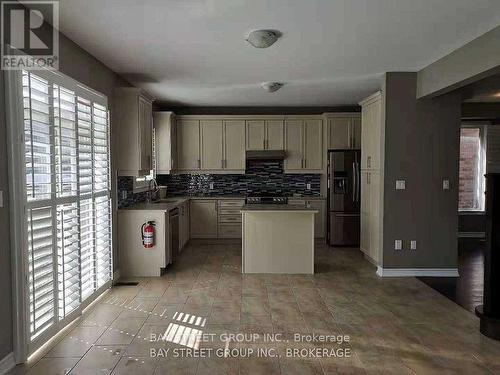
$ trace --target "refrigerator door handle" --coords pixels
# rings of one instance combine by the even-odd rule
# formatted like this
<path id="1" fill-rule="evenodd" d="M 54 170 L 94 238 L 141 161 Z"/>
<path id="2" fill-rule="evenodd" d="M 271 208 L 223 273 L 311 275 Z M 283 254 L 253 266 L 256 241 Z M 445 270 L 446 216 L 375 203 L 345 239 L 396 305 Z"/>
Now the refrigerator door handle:
<path id="1" fill-rule="evenodd" d="M 361 183 L 360 166 L 358 162 L 356 162 L 356 167 L 357 185 L 357 189 L 356 193 L 357 197 L 356 201 L 358 202 L 360 201 L 360 197 Z"/>
<path id="2" fill-rule="evenodd" d="M 356 169 L 356 165 L 354 161 L 352 164 L 352 170 L 353 174 L 352 179 L 353 180 L 352 187 L 352 198 L 353 202 L 356 202 L 357 181 L 357 177 L 356 176 L 357 172 Z"/>
<path id="3" fill-rule="evenodd" d="M 361 215 L 358 213 L 344 213 L 336 212 L 335 211 L 334 216 L 339 217 L 358 217 Z"/>

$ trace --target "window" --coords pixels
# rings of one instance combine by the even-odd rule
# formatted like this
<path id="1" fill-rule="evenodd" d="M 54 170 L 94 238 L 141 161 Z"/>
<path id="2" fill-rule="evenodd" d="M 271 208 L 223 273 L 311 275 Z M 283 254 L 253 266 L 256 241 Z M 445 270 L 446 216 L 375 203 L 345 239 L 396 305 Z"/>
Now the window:
<path id="1" fill-rule="evenodd" d="M 484 211 L 485 199 L 484 190 L 485 192 L 485 157 L 484 126 L 471 126 L 463 125 L 461 129 L 460 138 L 460 155 L 459 178 L 459 211 Z"/>
<path id="2" fill-rule="evenodd" d="M 109 138 L 109 118 L 106 98 L 55 72 L 22 72 L 22 88 L 24 116 L 24 163 L 25 189 L 24 198 L 27 247 L 27 282 L 30 353 L 34 350 L 80 313 L 83 307 L 100 294 L 110 283 L 112 275 L 111 209 L 110 186 Z"/>

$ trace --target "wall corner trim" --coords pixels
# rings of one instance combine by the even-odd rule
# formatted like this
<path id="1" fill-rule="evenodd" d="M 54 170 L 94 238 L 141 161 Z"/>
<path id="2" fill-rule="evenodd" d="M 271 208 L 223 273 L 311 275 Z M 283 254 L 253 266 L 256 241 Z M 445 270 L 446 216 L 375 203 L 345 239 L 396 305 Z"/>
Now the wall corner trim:
<path id="1" fill-rule="evenodd" d="M 0 361 L 0 375 L 6 374 L 9 371 L 16 366 L 16 364 L 13 351 L 7 355 L 1 360 Z"/>
<path id="2" fill-rule="evenodd" d="M 378 266 L 376 274 L 380 277 L 459 277 L 459 273 L 457 268 L 414 268 L 416 269 L 408 268 L 385 268 Z"/>

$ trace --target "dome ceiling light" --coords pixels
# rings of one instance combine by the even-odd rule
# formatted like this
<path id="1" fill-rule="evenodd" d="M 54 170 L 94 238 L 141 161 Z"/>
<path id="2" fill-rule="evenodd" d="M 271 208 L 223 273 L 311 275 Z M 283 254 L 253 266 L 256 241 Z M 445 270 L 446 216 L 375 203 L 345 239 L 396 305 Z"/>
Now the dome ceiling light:
<path id="1" fill-rule="evenodd" d="M 261 84 L 261 87 L 270 93 L 274 92 L 278 90 L 282 87 L 283 87 L 284 83 L 276 82 L 265 82 Z"/>
<path id="2" fill-rule="evenodd" d="M 245 40 L 249 43 L 256 48 L 267 48 L 274 44 L 280 36 L 279 32 L 271 30 L 256 30 L 251 32 Z"/>

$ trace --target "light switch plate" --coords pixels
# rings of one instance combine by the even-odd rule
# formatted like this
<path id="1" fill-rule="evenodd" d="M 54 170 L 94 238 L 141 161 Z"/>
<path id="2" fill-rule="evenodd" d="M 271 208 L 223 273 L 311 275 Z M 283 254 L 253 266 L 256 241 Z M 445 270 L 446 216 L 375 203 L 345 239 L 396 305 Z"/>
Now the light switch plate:
<path id="1" fill-rule="evenodd" d="M 450 181 L 446 179 L 444 180 L 443 181 L 443 190 L 449 190 L 450 188 Z"/>
<path id="2" fill-rule="evenodd" d="M 416 250 L 417 248 L 417 241 L 415 240 L 411 240 L 410 245 L 410 249 L 412 250 Z"/>
<path id="3" fill-rule="evenodd" d="M 311 184 L 309 183 L 306 184 L 306 189 L 309 190 L 311 190 Z"/>
<path id="4" fill-rule="evenodd" d="M 3 200 L 3 191 L 0 191 L 0 208 L 3 208 L 4 205 Z"/>
<path id="5" fill-rule="evenodd" d="M 404 180 L 396 180 L 396 190 L 405 190 L 406 186 L 406 181 Z"/>
<path id="6" fill-rule="evenodd" d="M 214 189 L 214 184 L 215 183 L 211 182 L 209 184 L 209 189 L 212 190 Z"/>
<path id="7" fill-rule="evenodd" d="M 395 240 L 395 250 L 402 250 L 402 242 L 404 241 L 400 240 Z"/>
<path id="8" fill-rule="evenodd" d="M 121 193 L 121 199 L 123 200 L 127 199 L 127 191 L 125 190 L 124 189 Z"/>

